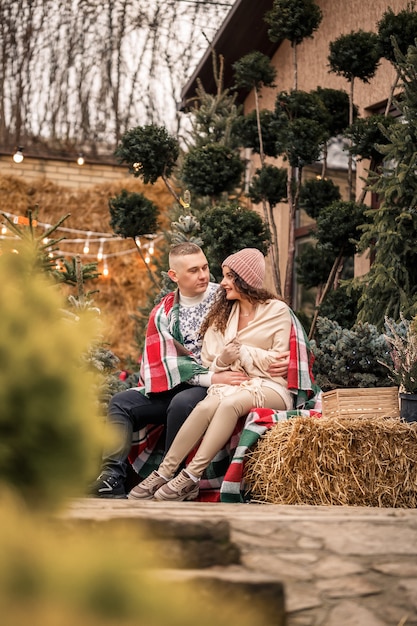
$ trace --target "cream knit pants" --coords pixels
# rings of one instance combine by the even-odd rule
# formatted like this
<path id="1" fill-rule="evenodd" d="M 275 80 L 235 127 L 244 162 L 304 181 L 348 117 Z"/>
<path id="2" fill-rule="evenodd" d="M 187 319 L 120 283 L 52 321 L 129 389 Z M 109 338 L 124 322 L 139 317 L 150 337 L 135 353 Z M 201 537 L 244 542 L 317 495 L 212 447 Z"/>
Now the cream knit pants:
<path id="1" fill-rule="evenodd" d="M 198 403 L 186 420 L 176 436 L 168 452 L 158 470 L 165 478 L 172 478 L 182 462 L 198 443 L 202 439 L 201 443 L 187 470 L 196 477 L 200 477 L 218 452 L 223 448 L 231 436 L 239 418 L 248 414 L 254 403 L 252 392 L 245 390 L 240 390 L 222 398 L 216 395 L 210 395 Z M 261 387 L 265 398 L 264 406 L 278 410 L 286 410 L 285 400 L 275 391 L 267 387 Z"/>

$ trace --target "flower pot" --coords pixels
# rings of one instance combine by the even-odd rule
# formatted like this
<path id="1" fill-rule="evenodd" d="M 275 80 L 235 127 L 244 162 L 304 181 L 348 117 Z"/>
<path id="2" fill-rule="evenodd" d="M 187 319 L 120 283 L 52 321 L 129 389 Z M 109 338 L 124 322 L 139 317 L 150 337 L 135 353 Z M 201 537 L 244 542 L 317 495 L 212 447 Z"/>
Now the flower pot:
<path id="1" fill-rule="evenodd" d="M 405 393 L 399 393 L 400 401 L 400 416 L 404 421 L 409 422 L 413 422 L 417 421 L 417 394 Z"/>

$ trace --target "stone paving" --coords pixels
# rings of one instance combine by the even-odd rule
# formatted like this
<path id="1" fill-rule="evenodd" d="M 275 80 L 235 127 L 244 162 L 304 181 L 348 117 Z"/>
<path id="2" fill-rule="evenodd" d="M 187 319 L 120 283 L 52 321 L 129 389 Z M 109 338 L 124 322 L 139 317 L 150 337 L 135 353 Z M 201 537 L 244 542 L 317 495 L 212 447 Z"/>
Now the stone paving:
<path id="1" fill-rule="evenodd" d="M 214 565 L 198 572 L 199 576 L 238 576 L 256 580 L 275 580 L 283 583 L 287 626 L 417 626 L 417 510 L 328 506 L 295 506 L 254 503 L 239 504 L 133 502 L 126 500 L 101 500 L 85 499 L 73 503 L 65 515 L 67 519 L 100 522 L 111 520 L 138 520 L 161 525 L 178 522 L 186 527 L 187 523 L 211 524 L 222 521 L 229 524 L 231 541 L 240 548 L 240 562 L 222 566 Z"/>

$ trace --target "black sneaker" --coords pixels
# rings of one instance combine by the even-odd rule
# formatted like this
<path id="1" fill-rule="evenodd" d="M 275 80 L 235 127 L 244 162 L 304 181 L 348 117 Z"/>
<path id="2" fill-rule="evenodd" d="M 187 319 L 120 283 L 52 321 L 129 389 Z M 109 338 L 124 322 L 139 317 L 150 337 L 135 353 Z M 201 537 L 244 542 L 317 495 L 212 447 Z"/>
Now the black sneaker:
<path id="1" fill-rule="evenodd" d="M 115 498 L 119 499 L 128 498 L 125 492 L 124 483 L 120 479 L 115 476 L 109 475 L 100 475 L 90 488 L 89 493 L 90 496 L 98 498 Z"/>

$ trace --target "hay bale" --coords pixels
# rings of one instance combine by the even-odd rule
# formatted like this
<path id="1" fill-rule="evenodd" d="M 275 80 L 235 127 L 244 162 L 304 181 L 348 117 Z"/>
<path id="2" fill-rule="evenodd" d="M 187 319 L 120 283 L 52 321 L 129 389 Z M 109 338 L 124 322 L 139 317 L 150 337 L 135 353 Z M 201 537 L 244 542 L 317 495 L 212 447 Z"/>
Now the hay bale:
<path id="1" fill-rule="evenodd" d="M 417 504 L 417 424 L 406 423 L 397 418 L 366 417 L 339 419 L 295 417 L 285 422 L 280 422 L 261 437 L 253 451 L 249 453 L 245 466 L 244 477 L 254 500 L 278 504 L 338 505 L 415 508 Z"/>

